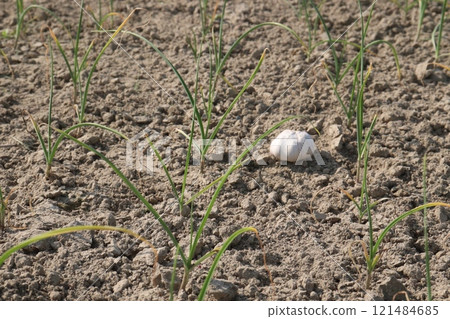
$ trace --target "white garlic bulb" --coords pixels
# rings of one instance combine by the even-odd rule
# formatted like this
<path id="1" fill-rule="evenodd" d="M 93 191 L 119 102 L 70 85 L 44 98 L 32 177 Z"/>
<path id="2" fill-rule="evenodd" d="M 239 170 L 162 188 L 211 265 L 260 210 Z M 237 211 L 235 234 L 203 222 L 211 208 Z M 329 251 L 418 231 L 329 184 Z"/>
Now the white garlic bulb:
<path id="1" fill-rule="evenodd" d="M 310 157 L 304 159 L 300 158 L 301 151 L 306 139 L 313 139 L 307 132 L 301 131 L 284 130 L 273 140 L 270 146 L 270 153 L 276 157 L 279 160 L 283 162 L 291 162 L 295 163 L 299 161 L 306 160 L 310 160 Z"/>

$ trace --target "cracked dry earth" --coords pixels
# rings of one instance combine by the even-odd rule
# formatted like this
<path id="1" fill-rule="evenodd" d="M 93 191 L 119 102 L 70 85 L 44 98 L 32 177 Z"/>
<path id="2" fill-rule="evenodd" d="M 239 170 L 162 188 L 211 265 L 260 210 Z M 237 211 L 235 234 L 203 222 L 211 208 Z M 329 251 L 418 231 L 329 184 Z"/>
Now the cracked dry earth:
<path id="1" fill-rule="evenodd" d="M 217 137 L 227 142 L 236 140 L 238 150 L 243 150 L 245 140 L 253 141 L 280 120 L 292 115 L 302 115 L 271 134 L 272 139 L 284 129 L 305 130 L 312 135 L 325 164 L 282 165 L 269 155 L 269 139 L 262 145 L 246 165 L 232 174 L 222 190 L 204 231 L 197 254 L 201 256 L 220 244 L 238 228 L 252 226 L 259 230 L 273 282 L 269 280 L 259 243 L 253 234 L 244 234 L 235 241 L 221 259 L 207 296 L 211 300 L 391 300 L 398 291 L 406 291 L 412 300 L 426 300 L 423 224 L 422 214 L 418 213 L 399 223 L 384 240 L 382 258 L 374 273 L 371 288 L 365 289 L 364 257 L 358 241 L 368 242 L 368 225 L 366 217 L 359 223 L 356 209 L 340 188 L 358 198 L 362 186 L 356 180 L 356 135 L 354 123 L 349 126 L 322 68 L 322 62 L 331 63 L 330 54 L 321 55 L 327 47 L 319 46 L 308 61 L 301 47 L 289 33 L 273 27 L 264 27 L 254 32 L 241 43 L 228 62 L 224 74 L 232 85 L 240 88 L 251 75 L 265 47 L 270 50 L 255 80 L 225 122 Z M 70 141 L 64 141 L 57 154 L 51 180 L 44 179 L 45 161 L 26 111 L 40 123 L 46 123 L 49 91 L 48 56 L 39 30 L 47 24 L 63 39 L 62 46 L 71 46 L 57 22 L 42 11 L 34 11 L 27 19 L 25 32 L 14 52 L 14 39 L 1 37 L 0 47 L 8 56 L 15 79 L 4 60 L 0 63 L 0 185 L 6 194 L 14 190 L 9 201 L 10 222 L 0 238 L 0 252 L 30 237 L 54 229 L 77 225 L 115 225 L 131 229 L 151 241 L 158 253 L 158 264 L 154 265 L 153 251 L 133 238 L 118 232 L 84 232 L 60 236 L 33 244 L 10 257 L 0 269 L 0 300 L 168 300 L 174 248 L 167 236 L 151 215 L 103 160 Z M 435 2 L 430 3 L 420 40 L 414 43 L 417 7 L 405 14 L 390 1 L 381 0 L 376 3 L 367 41 L 382 39 L 392 42 L 399 55 L 403 78 L 398 79 L 392 54 L 388 46 L 373 47 L 366 58 L 373 68 L 365 91 L 365 107 L 367 126 L 375 113 L 379 116 L 372 138 L 368 172 L 369 194 L 373 200 L 383 199 L 373 210 L 376 236 L 394 218 L 422 203 L 422 156 L 428 154 L 428 201 L 450 202 L 450 104 L 449 73 L 444 69 L 422 64 L 432 60 L 434 52 L 429 37 L 439 18 L 440 6 Z M 186 140 L 177 130 L 189 132 L 192 113 L 181 86 L 171 70 L 149 46 L 122 33 L 117 39 L 127 54 L 116 45 L 110 46 L 100 61 L 93 79 L 88 99 L 87 121 L 107 125 L 131 137 L 148 127 L 169 142 L 161 147 L 162 156 L 171 156 L 169 167 L 177 186 L 181 185 L 187 146 Z M 200 27 L 198 3 L 194 1 L 117 1 L 115 10 L 124 17 L 134 8 L 140 7 L 127 24 L 126 29 L 140 33 L 155 43 L 177 67 L 189 86 L 193 88 L 195 77 L 194 59 L 185 39 Z M 180 214 L 165 175 L 161 168 L 148 175 L 126 166 L 126 142 L 110 133 L 88 127 L 81 134 L 81 139 L 106 155 L 124 172 L 161 214 L 184 248 L 189 245 L 189 217 Z M 261 22 L 274 21 L 288 25 L 306 39 L 308 30 L 286 1 L 230 1 L 227 7 L 224 34 L 225 50 L 244 31 Z M 435 208 L 428 211 L 432 285 L 435 300 L 448 300 L 450 284 L 449 209 Z M 72 84 L 61 54 L 55 50 L 54 127 L 65 128 L 76 123 L 72 102 Z M 337 37 L 346 31 L 344 38 L 358 43 L 360 33 L 357 23 L 349 28 L 359 15 L 356 1 L 336 1 L 323 4 L 322 12 L 333 36 Z M 191 195 L 222 175 L 229 166 L 226 161 L 208 161 L 202 174 L 199 166 L 190 166 L 187 191 Z M 76 28 L 79 10 L 75 1 L 35 1 L 56 13 L 66 25 Z M 214 102 L 213 123 L 217 122 L 237 93 L 222 80 Z M 178 294 L 178 299 L 193 300 L 198 295 L 211 261 L 194 270 L 185 292 Z M 94 52 L 99 52 L 107 35 L 93 32 L 95 24 L 85 16 L 80 47 L 84 49 L 95 38 Z M 0 30 L 14 30 L 17 20 L 11 1 L 0 0 Z M 194 202 L 193 225 L 197 227 L 213 193 L 209 191 Z M 202 86 L 207 87 L 208 59 L 206 53 L 202 63 Z M 444 31 L 442 52 L 449 52 L 448 23 Z M 174 288 L 179 286 L 183 271 L 179 266 Z M 97 1 L 86 1 L 96 13 Z M 350 48 L 346 58 L 351 59 L 357 52 Z M 448 54 L 440 63 L 450 65 Z M 350 78 L 341 89 L 349 90 Z M 356 266 L 347 252 L 350 246 Z M 323 30 L 317 36 L 324 39 Z"/>

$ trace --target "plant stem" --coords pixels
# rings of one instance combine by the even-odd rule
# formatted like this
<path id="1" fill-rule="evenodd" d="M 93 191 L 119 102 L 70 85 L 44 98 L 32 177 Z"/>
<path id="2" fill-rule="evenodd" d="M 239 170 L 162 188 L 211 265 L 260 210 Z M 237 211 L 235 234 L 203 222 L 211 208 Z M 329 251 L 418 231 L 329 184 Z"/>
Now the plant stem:
<path id="1" fill-rule="evenodd" d="M 189 279 L 189 276 L 191 268 L 189 267 L 185 264 L 184 267 L 184 274 L 180 288 L 181 291 L 185 289 Z"/>
<path id="2" fill-rule="evenodd" d="M 438 61 L 440 52 L 440 47 L 441 43 L 442 35 L 445 19 L 445 15 L 447 4 L 447 0 L 444 0 L 442 7 L 441 16 L 439 26 L 438 40 L 436 45 L 435 54 L 435 58 L 436 62 Z"/>
<path id="3" fill-rule="evenodd" d="M 428 1 L 426 0 L 419 0 L 419 12 L 418 25 L 416 35 L 416 41 L 418 40 L 420 35 L 421 29 L 423 22 L 423 20 L 425 13 Z"/>
<path id="4" fill-rule="evenodd" d="M 423 213 L 424 235 L 425 255 L 426 271 L 427 293 L 427 297 L 428 301 L 432 300 L 431 282 L 430 267 L 430 258 L 429 254 L 428 235 L 427 214 L 427 210 L 425 207 Z M 423 160 L 423 204 L 426 205 L 427 203 L 427 157 L 425 153 Z"/>
<path id="5" fill-rule="evenodd" d="M 3 231 L 5 224 L 4 220 L 5 220 L 6 203 L 4 201 L 2 191 L 0 186 L 0 231 Z"/>
<path id="6" fill-rule="evenodd" d="M 374 243 L 373 238 L 373 228 L 372 215 L 370 207 L 370 203 L 368 194 L 367 185 L 367 175 L 368 163 L 369 145 L 368 143 L 365 150 L 364 165 L 363 184 L 365 203 L 367 211 L 369 227 L 369 256 L 366 257 L 370 263 L 368 266 L 368 272 L 366 284 L 367 289 L 369 289 L 371 280 L 371 274 L 373 270 L 371 265 L 375 257 L 376 252 L 374 252 L 373 247 Z"/>
<path id="7" fill-rule="evenodd" d="M 365 287 L 366 285 L 366 289 L 370 289 L 372 276 L 372 271 L 368 269 L 367 274 L 366 283 Z"/>
<path id="8" fill-rule="evenodd" d="M 171 278 L 170 287 L 170 301 L 173 301 L 174 297 L 173 299 L 174 285 L 176 277 L 177 262 L 179 251 L 179 250 L 177 247 L 174 258 L 172 274 Z"/>

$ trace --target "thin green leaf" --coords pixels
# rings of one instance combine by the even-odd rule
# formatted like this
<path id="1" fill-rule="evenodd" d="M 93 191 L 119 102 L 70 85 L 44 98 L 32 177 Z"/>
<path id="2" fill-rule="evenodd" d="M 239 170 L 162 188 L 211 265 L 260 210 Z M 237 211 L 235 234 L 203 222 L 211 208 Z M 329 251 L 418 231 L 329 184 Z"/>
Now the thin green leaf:
<path id="1" fill-rule="evenodd" d="M 84 123 L 87 98 L 90 83 L 93 75 L 96 69 L 96 67 L 100 59 L 119 32 L 123 29 L 126 24 L 133 14 L 137 9 L 134 9 L 110 37 L 96 58 L 91 68 L 88 76 L 83 94 L 80 110 L 79 117 L 79 121 Z"/>
<path id="2" fill-rule="evenodd" d="M 209 270 L 206 278 L 203 285 L 198 297 L 198 300 L 201 301 L 203 300 L 207 291 L 209 285 L 211 281 L 215 270 L 222 256 L 231 243 L 240 235 L 246 232 L 253 232 L 257 234 L 258 233 L 256 229 L 252 227 L 246 227 L 238 230 L 231 235 L 224 243 L 221 247 L 213 261 L 212 265 Z"/>
<path id="3" fill-rule="evenodd" d="M 395 219 L 390 223 L 388 225 L 382 232 L 379 236 L 373 248 L 374 252 L 378 252 L 380 246 L 384 238 L 391 229 L 401 221 L 407 217 L 417 212 L 424 210 L 424 209 L 438 206 L 449 207 L 450 209 L 450 204 L 448 204 L 440 202 L 434 202 L 432 203 L 428 203 L 417 207 L 401 215 Z"/>
<path id="4" fill-rule="evenodd" d="M 233 108 L 247 89 L 251 84 L 256 76 L 265 58 L 266 53 L 268 49 L 265 49 L 255 69 L 248 80 L 239 92 L 230 105 L 222 116 L 211 135 L 208 139 L 210 141 L 214 140 L 223 123 L 233 109 Z M 211 144 L 208 142 L 206 146 L 204 146 L 202 154 L 206 154 Z"/>
<path id="5" fill-rule="evenodd" d="M 50 10 L 42 6 L 38 5 L 31 5 L 24 9 L 18 18 L 16 29 L 15 37 L 14 50 L 17 48 L 18 40 L 22 29 L 22 25 L 25 17 L 28 12 L 32 9 L 37 9 L 42 10 L 46 12 L 52 16 L 59 22 L 70 38 L 70 32 L 65 26 L 61 19 L 54 13 Z"/>
<path id="6" fill-rule="evenodd" d="M 153 245 L 141 236 L 128 229 L 118 227 L 108 226 L 96 226 L 88 225 L 86 226 L 76 226 L 53 230 L 48 232 L 43 233 L 22 242 L 16 245 L 9 249 L 0 256 L 0 267 L 11 255 L 19 250 L 39 241 L 43 240 L 60 235 L 76 232 L 90 230 L 94 230 L 115 231 L 122 232 L 134 237 L 146 243 L 154 250 L 157 259 L 157 254 L 156 250 Z"/>
<path id="7" fill-rule="evenodd" d="M 182 207 L 182 203 L 180 203 L 180 198 L 175 185 L 171 176 L 164 161 L 161 156 L 159 152 L 154 146 L 149 137 L 146 137 L 147 141 L 155 154 L 157 156 L 158 160 L 162 166 L 167 178 L 171 186 L 172 190 L 173 193 L 180 205 L 180 210 Z"/>

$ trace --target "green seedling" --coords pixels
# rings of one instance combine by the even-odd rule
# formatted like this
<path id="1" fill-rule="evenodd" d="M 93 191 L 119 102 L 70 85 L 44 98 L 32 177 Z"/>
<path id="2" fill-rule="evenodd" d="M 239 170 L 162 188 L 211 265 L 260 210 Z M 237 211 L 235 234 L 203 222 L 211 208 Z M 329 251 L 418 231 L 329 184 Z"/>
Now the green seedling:
<path id="1" fill-rule="evenodd" d="M 49 28 L 50 34 L 62 55 L 74 86 L 74 104 L 78 95 L 79 101 L 79 106 L 75 106 L 76 113 L 79 123 L 85 122 L 87 102 L 90 84 L 98 63 L 106 50 L 120 31 L 122 30 L 136 9 L 131 12 L 130 14 L 115 31 L 109 38 L 108 40 L 96 57 L 92 65 L 90 66 L 88 76 L 83 86 L 81 74 L 84 69 L 88 68 L 87 63 L 88 57 L 94 45 L 94 41 L 92 41 L 80 61 L 79 58 L 79 41 L 80 41 L 84 9 L 84 1 L 82 1 L 81 6 L 77 31 L 75 41 L 73 48 L 73 65 L 70 64 L 68 54 L 63 47 L 51 28 Z"/>
<path id="2" fill-rule="evenodd" d="M 320 24 L 320 20 L 318 16 L 313 17 L 314 8 L 309 4 L 309 0 L 297 0 L 297 6 L 292 5 L 289 1 L 285 0 L 286 3 L 291 7 L 293 11 L 297 13 L 298 19 L 303 21 L 307 28 L 308 34 L 308 39 L 306 43 L 303 43 L 305 52 L 307 57 L 307 60 L 310 61 L 310 57 L 316 46 L 315 45 L 317 42 L 317 32 L 319 29 Z M 325 2 L 325 0 L 321 0 L 318 5 L 319 11 L 321 7 Z"/>
<path id="3" fill-rule="evenodd" d="M 336 54 L 334 70 L 338 69 L 340 73 L 335 72 L 326 64 L 323 65 L 327 73 L 327 77 L 340 105 L 344 111 L 348 121 L 348 125 L 352 124 L 352 120 L 356 114 L 359 88 L 358 86 L 359 76 L 361 69 L 360 64 L 357 63 L 360 61 L 360 54 L 356 55 L 351 61 L 344 65 L 344 55 L 347 46 L 352 46 L 361 51 L 361 46 L 358 44 L 350 42 L 346 40 L 335 40 L 335 42 L 343 44 L 344 49 L 339 56 Z M 354 76 L 350 93 L 350 97 L 347 106 L 338 89 L 344 78 L 344 77 L 353 70 Z M 369 51 L 370 47 L 381 44 L 386 44 L 391 48 L 396 66 L 398 77 L 401 80 L 401 70 L 397 52 L 394 46 L 390 42 L 383 40 L 375 40 L 365 46 L 363 53 Z M 371 69 L 368 69 L 365 77 L 367 82 L 368 77 L 370 74 Z M 321 44 L 328 43 L 330 40 L 318 42 L 316 47 Z"/>
<path id="4" fill-rule="evenodd" d="M 428 0 L 418 0 L 419 5 L 418 18 L 417 28 L 416 37 L 416 41 L 419 39 L 422 27 L 423 21 L 425 14 L 426 9 L 428 4 Z"/>
<path id="5" fill-rule="evenodd" d="M 17 21 L 20 21 L 20 18 L 24 10 L 23 0 L 16 0 L 16 9 Z M 17 29 L 16 32 L 16 34 L 20 33 L 20 29 Z"/>
<path id="6" fill-rule="evenodd" d="M 51 176 L 51 171 L 54 159 L 56 155 L 58 149 L 64 139 L 65 134 L 68 134 L 75 130 L 85 127 L 89 127 L 90 126 L 99 128 L 104 130 L 109 131 L 125 139 L 129 139 L 127 137 L 118 131 L 113 129 L 106 126 L 95 123 L 91 123 L 87 122 L 74 125 L 64 130 L 64 134 L 60 134 L 53 142 L 52 137 L 52 131 L 51 126 L 48 130 L 49 134 L 46 143 L 42 134 L 39 126 L 32 116 L 29 115 L 34 129 L 36 133 L 41 147 L 43 151 L 46 164 L 45 176 L 48 178 Z"/>
<path id="7" fill-rule="evenodd" d="M 23 0 L 16 0 L 16 7 L 17 17 L 18 19 L 24 10 Z"/>
<path id="8" fill-rule="evenodd" d="M 366 288 L 370 290 L 371 281 L 373 272 L 382 256 L 380 249 L 380 246 L 389 231 L 400 222 L 409 216 L 417 212 L 424 211 L 424 226 L 425 246 L 426 256 L 427 278 L 428 299 L 431 300 L 431 281 L 429 271 L 428 239 L 426 213 L 427 208 L 439 206 L 450 207 L 450 204 L 442 203 L 441 202 L 427 203 L 426 192 L 426 157 L 424 158 L 423 171 L 423 192 L 424 204 L 402 214 L 391 222 L 383 230 L 375 242 L 373 231 L 373 221 L 372 208 L 379 202 L 370 203 L 370 198 L 368 193 L 367 180 L 368 161 L 369 151 L 369 142 L 364 150 L 364 169 L 362 187 L 362 197 L 359 203 L 347 192 L 343 191 L 352 201 L 359 210 L 360 221 L 362 216 L 367 215 L 368 225 L 369 244 L 368 245 L 363 241 L 359 241 L 362 246 L 366 263 L 367 276 L 366 279 Z M 356 264 L 351 251 L 352 244 L 349 248 L 349 254 L 356 266 Z"/>
<path id="9" fill-rule="evenodd" d="M 367 192 L 368 194 L 367 177 L 368 155 L 369 142 L 372 135 L 373 128 L 376 122 L 377 116 L 375 116 L 370 127 L 370 132 L 367 136 L 364 146 L 363 151 L 366 156 L 364 158 L 364 171 L 361 188 L 361 195 L 358 203 L 353 197 L 350 193 L 342 189 L 341 190 L 352 202 L 358 210 L 358 218 L 360 223 L 362 222 L 362 218 L 373 208 L 382 200 L 369 203 L 366 207 L 365 198 Z"/>
<path id="10" fill-rule="evenodd" d="M 365 155 L 364 160 L 364 166 L 360 198 L 359 203 L 355 200 L 351 194 L 346 191 L 341 189 L 342 192 L 353 202 L 356 207 L 358 211 L 358 216 L 360 224 L 364 215 L 368 214 L 369 210 L 373 208 L 384 199 L 370 203 L 366 205 L 365 201 L 366 193 L 368 193 L 367 177 L 368 161 L 368 149 L 370 140 L 373 130 L 375 124 L 378 116 L 375 116 L 370 127 L 363 145 L 362 149 L 362 153 Z"/>
<path id="11" fill-rule="evenodd" d="M 122 16 L 118 13 L 114 11 L 114 1 L 112 0 L 109 1 L 109 12 L 103 15 L 102 10 L 102 1 L 98 0 L 98 15 L 95 15 L 94 11 L 92 9 L 88 9 L 91 15 L 95 22 L 97 30 L 102 30 L 104 25 L 106 21 L 110 18 L 110 22 L 111 26 L 113 26 L 114 20 L 114 16 Z"/>
<path id="12" fill-rule="evenodd" d="M 380 44 L 387 44 L 392 50 L 398 73 L 399 78 L 401 77 L 400 66 L 397 53 L 394 47 L 390 42 L 383 40 L 376 40 L 366 45 L 366 39 L 368 30 L 373 13 L 374 5 L 371 6 L 366 22 L 364 19 L 360 1 L 358 0 L 361 24 L 361 43 L 357 44 L 344 40 L 333 40 L 317 6 L 312 1 L 310 2 L 323 26 L 329 40 L 320 42 L 316 46 L 325 43 L 329 43 L 334 62 L 334 70 L 324 64 L 327 73 L 327 77 L 338 100 L 346 115 L 349 126 L 356 115 L 357 149 L 358 156 L 357 161 L 357 180 L 360 180 L 360 164 L 363 159 L 365 146 L 367 145 L 369 139 L 376 121 L 376 116 L 372 121 L 370 128 L 365 132 L 363 124 L 364 122 L 364 93 L 366 85 L 372 69 L 371 64 L 365 72 L 365 54 L 372 46 Z M 337 51 L 334 46 L 335 42 L 344 44 L 345 46 L 350 45 L 359 49 L 359 53 L 344 67 L 343 62 L 343 54 L 338 55 Z M 341 83 L 344 77 L 348 74 L 351 69 L 353 69 L 353 80 L 348 105 L 345 104 L 337 88 Z"/>
<path id="13" fill-rule="evenodd" d="M 345 40 L 333 39 L 328 29 L 318 7 L 311 1 L 311 6 L 315 9 L 317 16 L 321 23 L 326 33 L 328 40 L 320 41 L 313 46 L 312 50 L 323 44 L 329 44 L 334 64 L 332 68 L 325 64 L 324 66 L 327 72 L 327 76 L 340 105 L 343 109 L 347 118 L 349 125 L 357 112 L 358 101 L 362 98 L 360 94 L 370 73 L 370 68 L 364 76 L 364 54 L 373 46 L 384 44 L 388 45 L 392 51 L 396 65 L 398 77 L 401 78 L 400 64 L 397 53 L 394 46 L 389 41 L 381 40 L 376 40 L 366 44 L 366 38 L 371 19 L 373 14 L 374 6 L 371 6 L 367 20 L 365 24 L 364 23 L 361 6 L 359 1 L 361 25 L 361 43 L 359 44 Z M 338 88 L 344 78 L 352 69 L 354 73 L 354 77 L 350 94 L 348 105 L 344 102 L 338 90 Z M 346 48 L 348 46 L 353 46 L 360 51 L 351 61 L 344 65 Z M 343 45 L 342 51 L 339 55 L 334 45 L 335 43 L 339 43 Z"/>
<path id="14" fill-rule="evenodd" d="M 220 0 L 216 0 L 213 10 L 211 15 L 208 15 L 209 4 L 209 0 L 199 0 L 200 17 L 201 21 L 201 32 L 203 40 L 207 37 L 213 28 L 213 26 L 217 18 L 221 18 L 217 15 L 217 12 L 219 5 Z M 228 0 L 227 0 L 225 0 L 224 6 L 225 5 Z M 226 13 L 222 10 L 222 14 Z"/>
<path id="15" fill-rule="evenodd" d="M 54 89 L 54 73 L 53 52 L 51 42 L 49 42 L 50 66 L 50 90 L 47 123 L 47 131 L 46 142 L 39 126 L 32 116 L 29 114 L 33 127 L 36 133 L 41 147 L 44 153 L 46 163 L 46 167 L 45 174 L 46 178 L 50 178 L 51 172 L 52 164 L 57 151 L 60 145 L 64 138 L 64 135 L 61 134 L 54 142 L 52 136 L 52 117 Z M 99 124 L 93 123 L 80 123 L 65 130 L 65 133 L 68 134 L 72 131 L 84 127 L 91 126 L 103 129 L 111 132 L 127 140 L 127 137 L 115 130 Z"/>
<path id="16" fill-rule="evenodd" d="M 27 14 L 32 11 L 37 10 L 41 10 L 52 16 L 62 27 L 69 36 L 70 38 L 70 31 L 66 27 L 62 20 L 52 11 L 40 5 L 33 4 L 25 8 L 23 5 L 23 1 L 16 1 L 17 13 L 17 21 L 16 30 L 14 36 L 15 37 L 14 50 L 17 48 L 19 38 L 23 28 L 24 24 L 24 20 Z"/>
<path id="17" fill-rule="evenodd" d="M 369 252 L 363 244 L 365 258 L 367 265 L 367 275 L 366 286 L 368 290 L 370 288 L 371 278 L 373 272 L 381 257 L 380 248 L 381 243 L 382 244 L 383 240 L 389 231 L 401 221 L 407 217 L 413 214 L 424 210 L 424 209 L 441 206 L 450 208 L 450 204 L 439 202 L 435 202 L 431 203 L 428 203 L 417 207 L 411 210 L 404 213 L 392 221 L 381 233 L 378 237 L 376 242 L 371 241 L 369 248 Z"/>
<path id="18" fill-rule="evenodd" d="M 302 15 L 306 24 L 308 28 L 308 38 L 307 57 L 309 61 L 310 56 L 314 48 L 314 43 L 316 40 L 317 32 L 319 25 L 319 17 L 317 16 L 312 20 L 310 9 L 311 9 L 308 4 L 308 0 L 299 0 L 299 8 L 300 6 L 299 16 Z M 325 1 L 322 0 L 317 7 L 319 9 Z"/>
<path id="19" fill-rule="evenodd" d="M 439 206 L 450 207 L 450 204 L 440 202 L 426 203 L 426 193 L 425 188 L 426 180 L 424 177 L 424 204 L 402 214 L 391 222 L 385 228 L 379 235 L 377 241 L 374 240 L 373 231 L 373 227 L 371 207 L 368 194 L 367 187 L 365 187 L 365 203 L 367 210 L 369 233 L 369 243 L 368 247 L 364 242 L 361 242 L 363 249 L 367 267 L 366 288 L 369 289 L 371 284 L 371 280 L 373 272 L 378 263 L 381 258 L 380 246 L 388 232 L 396 225 L 407 217 L 415 213 L 426 210 L 428 208 Z M 368 147 L 365 151 L 365 169 L 364 175 L 367 176 Z M 424 174 L 426 174 L 426 170 L 424 165 Z M 427 237 L 426 238 L 426 242 L 428 242 Z"/>
<path id="20" fill-rule="evenodd" d="M 409 13 L 409 11 L 413 8 L 418 4 L 418 0 L 408 1 L 410 0 L 405 0 L 401 1 L 397 0 L 391 0 L 397 7 L 403 11 L 405 15 Z"/>
<path id="21" fill-rule="evenodd" d="M 430 265 L 429 244 L 428 239 L 428 230 L 427 211 L 426 207 L 423 211 L 423 221 L 425 249 L 425 257 L 426 271 L 427 293 L 427 301 L 431 301 L 432 299 L 431 280 Z M 425 153 L 423 160 L 423 204 L 426 205 L 427 203 L 427 157 Z"/>
<path id="22" fill-rule="evenodd" d="M 435 50 L 435 61 L 437 62 L 441 56 L 440 52 L 441 48 L 441 44 L 442 36 L 443 31 L 445 22 L 445 16 L 447 5 L 447 0 L 444 0 L 442 4 L 441 15 L 439 24 L 433 30 L 431 38 L 434 50 Z M 436 32 L 437 34 L 437 40 L 436 37 Z"/>
<path id="23" fill-rule="evenodd" d="M 7 206 L 7 199 L 4 199 L 3 197 L 3 193 L 1 187 L 0 188 L 0 231 L 3 231 L 5 227 L 5 221 Z"/>
<path id="24" fill-rule="evenodd" d="M 262 139 L 266 137 L 283 124 L 293 118 L 289 118 L 280 122 L 267 131 L 243 151 L 222 177 L 219 182 L 197 229 L 194 232 L 193 225 L 193 217 L 191 212 L 191 234 L 189 247 L 184 248 L 180 246 L 179 241 L 168 226 L 162 217 L 128 178 L 111 161 L 98 151 L 65 132 L 60 130 L 57 131 L 65 137 L 75 142 L 86 149 L 94 153 L 105 161 L 139 199 L 142 203 L 152 214 L 159 223 L 168 236 L 178 252 L 184 268 L 184 274 L 180 289 L 185 289 L 190 277 L 191 271 L 209 258 L 215 255 L 213 263 L 209 270 L 205 281 L 200 292 L 198 299 L 202 300 L 206 293 L 210 281 L 221 257 L 230 244 L 235 238 L 243 233 L 248 232 L 258 233 L 256 229 L 252 227 L 244 227 L 235 232 L 226 240 L 222 246 L 214 249 L 198 259 L 194 260 L 196 250 L 203 232 L 212 210 L 227 179 L 235 170 L 241 166 L 243 161 L 247 155 L 258 143 Z M 191 152 L 194 126 L 192 125 L 188 147 L 187 164 L 185 170 L 188 170 L 189 158 Z M 194 123 L 194 114 L 191 122 Z M 185 177 L 183 183 L 186 184 Z"/>

